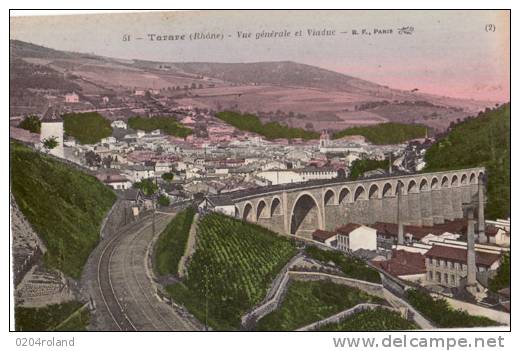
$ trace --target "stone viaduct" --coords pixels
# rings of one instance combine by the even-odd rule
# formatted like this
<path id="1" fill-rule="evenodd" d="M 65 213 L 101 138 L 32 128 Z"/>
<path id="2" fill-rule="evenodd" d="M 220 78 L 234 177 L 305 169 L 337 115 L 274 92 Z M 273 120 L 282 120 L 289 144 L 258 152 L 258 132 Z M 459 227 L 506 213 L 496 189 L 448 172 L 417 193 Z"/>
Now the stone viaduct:
<path id="1" fill-rule="evenodd" d="M 422 225 L 428 226 L 463 217 L 462 204 L 473 200 L 478 192 L 478 177 L 485 173 L 485 167 L 475 168 L 449 171 L 400 175 L 350 181 L 343 179 L 337 179 L 280 185 L 234 192 L 226 194 L 235 206 L 235 217 L 264 226 L 276 232 L 295 235 L 310 238 L 314 229 L 332 230 L 339 226 L 350 222 L 362 224 L 371 224 L 378 221 L 393 223 L 397 223 L 397 213 L 398 207 L 403 224 Z M 401 192 L 398 197 L 398 184 Z"/>

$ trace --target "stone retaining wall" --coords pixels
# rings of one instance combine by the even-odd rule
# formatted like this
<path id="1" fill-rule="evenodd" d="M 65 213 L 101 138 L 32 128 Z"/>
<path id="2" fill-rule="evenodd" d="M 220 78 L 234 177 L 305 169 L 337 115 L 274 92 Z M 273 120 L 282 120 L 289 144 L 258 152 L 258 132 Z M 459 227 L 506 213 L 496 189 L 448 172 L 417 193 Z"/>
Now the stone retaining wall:
<path id="1" fill-rule="evenodd" d="M 186 275 L 187 271 L 187 265 L 188 259 L 192 256 L 195 251 L 196 247 L 196 235 L 198 223 L 199 215 L 200 214 L 196 213 L 193 218 L 191 226 L 189 232 L 189 234 L 184 253 L 179 262 L 178 269 L 178 276 L 182 279 Z"/>
<path id="2" fill-rule="evenodd" d="M 315 322 L 303 327 L 296 330 L 297 331 L 310 331 L 315 330 L 330 324 L 338 323 L 351 316 L 358 313 L 368 310 L 372 310 L 378 308 L 383 308 L 391 311 L 395 310 L 387 306 L 376 304 L 366 303 L 362 303 L 346 310 L 340 312 L 332 316 L 319 321 Z"/>

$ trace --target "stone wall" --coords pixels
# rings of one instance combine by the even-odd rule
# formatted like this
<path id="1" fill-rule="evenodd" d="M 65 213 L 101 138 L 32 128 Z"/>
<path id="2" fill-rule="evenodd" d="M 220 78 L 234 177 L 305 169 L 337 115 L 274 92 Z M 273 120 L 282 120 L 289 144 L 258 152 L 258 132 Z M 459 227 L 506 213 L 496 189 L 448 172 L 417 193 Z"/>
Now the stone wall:
<path id="1" fill-rule="evenodd" d="M 332 316 L 316 322 L 310 324 L 301 328 L 297 329 L 297 331 L 310 331 L 318 329 L 330 324 L 340 323 L 342 321 L 356 314 L 364 311 L 371 310 L 378 308 L 383 308 L 392 311 L 395 309 L 383 305 L 366 303 L 362 303 L 355 306 L 346 310 L 340 312 Z"/>
<path id="2" fill-rule="evenodd" d="M 178 275 L 181 279 L 186 275 L 187 271 L 187 264 L 189 259 L 195 251 L 196 247 L 196 236 L 199 216 L 198 212 L 193 216 L 193 220 L 189 232 L 188 238 L 185 249 L 184 253 L 179 262 L 178 269 Z"/>
<path id="3" fill-rule="evenodd" d="M 384 296 L 383 285 L 359 280 L 326 273 L 318 272 L 290 271 L 289 270 L 289 275 L 291 279 L 302 281 L 330 281 L 336 284 L 345 285 L 350 287 L 357 288 L 369 294 L 383 298 Z"/>

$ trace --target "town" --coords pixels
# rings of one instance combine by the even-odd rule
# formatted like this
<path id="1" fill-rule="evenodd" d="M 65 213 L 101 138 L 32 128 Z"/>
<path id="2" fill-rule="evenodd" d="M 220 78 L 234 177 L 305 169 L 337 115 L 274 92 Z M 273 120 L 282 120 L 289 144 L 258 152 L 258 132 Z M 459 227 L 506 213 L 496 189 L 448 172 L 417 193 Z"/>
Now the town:
<path id="1" fill-rule="evenodd" d="M 10 194 L 12 273 L 15 331 L 393 331 L 453 329 L 507 330 L 511 323 L 511 280 L 510 103 L 506 97 L 478 100 L 423 93 L 420 86 L 399 90 L 317 66 L 290 61 L 200 62 L 114 58 L 95 54 L 59 50 L 19 40 L 10 40 Z M 333 28 L 310 33 L 336 41 Z M 158 34 L 152 40 L 182 41 L 181 34 L 166 38 Z M 186 29 L 186 33 L 212 34 L 209 29 Z M 194 40 L 191 45 L 208 45 L 214 42 Z M 185 33 L 180 28 L 172 28 L 170 33 Z"/>
<path id="2" fill-rule="evenodd" d="M 87 170 L 102 182 L 116 191 L 127 203 L 130 221 L 134 221 L 147 211 L 193 203 L 200 215 L 214 212 L 261 225 L 281 234 L 294 235 L 305 243 L 342 252 L 362 259 L 385 277 L 384 283 L 402 295 L 407 286 L 422 286 L 435 296 L 443 296 L 472 313 L 476 311 L 502 323 L 507 323 L 510 302 L 509 289 L 501 289 L 497 295 L 490 293 L 489 286 L 510 246 L 510 225 L 508 219 L 484 220 L 484 168 L 429 174 L 423 172 L 425 151 L 435 140 L 427 135 L 401 144 L 389 145 L 375 145 L 357 136 L 332 141 L 329 131 L 323 130 L 318 140 L 286 139 L 268 140 L 254 133 L 241 131 L 215 117 L 214 113 L 189 106 L 180 106 L 170 109 L 161 105 L 160 112 L 170 114 L 180 125 L 194 132 L 184 138 L 168 135 L 161 128 L 149 131 L 130 128 L 128 119 L 114 111 L 109 111 L 112 134 L 92 144 L 81 144 L 75 138 L 65 135 L 61 109 L 70 113 L 83 102 L 76 92 L 64 95 L 62 104 L 51 106 L 41 116 L 41 131 L 39 135 L 14 126 L 10 130 L 12 138 L 30 145 L 36 149 Z M 126 98 L 141 106 L 139 112 L 153 119 L 155 107 L 147 108 L 146 101 L 161 101 L 164 97 L 153 91 L 134 91 Z M 352 165 L 358 160 L 378 160 L 383 166 L 363 173 L 354 180 L 351 176 Z M 287 194 L 297 189 L 317 188 L 316 196 L 306 195 L 311 204 L 299 199 L 292 205 Z M 359 198 L 371 204 L 363 211 L 356 207 Z M 356 190 L 356 182 L 363 185 L 363 194 Z M 263 193 L 271 195 L 275 192 L 280 194 L 269 200 Z M 57 141 L 50 148 L 45 145 L 48 140 Z M 285 229 L 282 218 L 291 218 Z M 292 207 L 294 212 L 285 214 L 283 209 Z M 98 97 L 98 101 L 111 101 L 104 97 Z M 351 188 L 340 188 L 345 184 L 351 184 Z M 427 321 L 421 327 L 432 327 Z M 379 202 L 380 210 L 372 206 Z M 244 325 L 251 325 L 247 317 Z"/>

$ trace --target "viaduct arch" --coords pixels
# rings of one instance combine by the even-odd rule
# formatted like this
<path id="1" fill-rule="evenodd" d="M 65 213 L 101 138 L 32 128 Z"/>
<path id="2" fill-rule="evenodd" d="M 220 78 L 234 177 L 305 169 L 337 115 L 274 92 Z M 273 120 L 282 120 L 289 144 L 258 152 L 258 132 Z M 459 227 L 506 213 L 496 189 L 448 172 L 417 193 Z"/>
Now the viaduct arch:
<path id="1" fill-rule="evenodd" d="M 485 168 L 476 168 L 439 172 L 404 175 L 348 181 L 344 179 L 314 181 L 273 186 L 227 193 L 236 207 L 235 217 L 264 226 L 277 232 L 310 238 L 314 229 L 331 230 L 349 222 L 369 224 L 379 221 L 393 223 L 397 223 L 397 207 L 405 224 L 422 225 L 431 225 L 463 217 L 462 204 L 474 198 L 478 192 L 477 178 L 485 172 Z"/>

